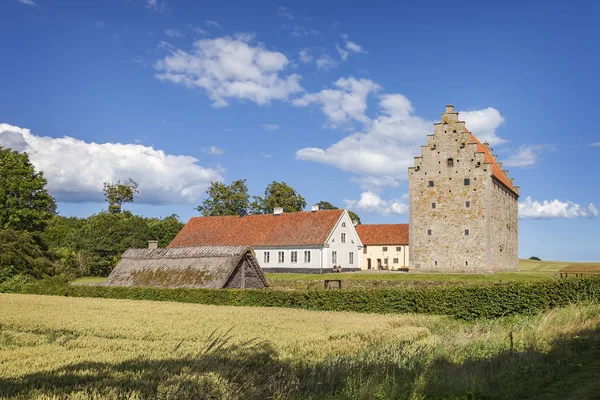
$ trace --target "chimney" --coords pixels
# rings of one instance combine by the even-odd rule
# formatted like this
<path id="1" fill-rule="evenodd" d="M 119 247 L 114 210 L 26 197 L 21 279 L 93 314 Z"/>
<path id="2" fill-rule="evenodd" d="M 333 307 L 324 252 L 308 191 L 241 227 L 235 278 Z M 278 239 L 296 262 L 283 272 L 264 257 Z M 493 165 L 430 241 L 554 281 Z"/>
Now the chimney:
<path id="1" fill-rule="evenodd" d="M 275 207 L 274 210 L 274 215 L 279 215 L 283 214 L 283 208 L 281 207 Z"/>
<path id="2" fill-rule="evenodd" d="M 158 241 L 156 240 L 149 240 L 148 243 L 148 249 L 157 249 L 158 247 Z"/>
<path id="3" fill-rule="evenodd" d="M 454 109 L 453 105 L 449 104 L 451 105 L 446 105 L 446 111 L 444 112 L 449 113 L 454 113 Z"/>
<path id="4" fill-rule="evenodd" d="M 311 211 L 314 212 L 319 211 L 319 206 L 317 205 L 312 205 Z"/>

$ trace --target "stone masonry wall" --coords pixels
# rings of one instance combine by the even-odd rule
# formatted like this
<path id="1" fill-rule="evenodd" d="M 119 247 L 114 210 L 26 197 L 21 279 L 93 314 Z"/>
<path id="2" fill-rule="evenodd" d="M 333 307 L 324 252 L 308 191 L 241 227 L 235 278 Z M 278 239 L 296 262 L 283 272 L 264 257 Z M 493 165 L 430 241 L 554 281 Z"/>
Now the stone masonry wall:
<path id="1" fill-rule="evenodd" d="M 415 167 L 409 168 L 410 224 L 410 268 L 419 271 L 462 272 L 490 272 L 498 270 L 514 270 L 518 268 L 517 247 L 517 203 L 515 194 L 510 195 L 505 187 L 492 178 L 492 165 L 484 162 L 484 153 L 478 153 L 477 143 L 470 143 L 470 133 L 465 131 L 465 126 L 451 106 L 447 106 L 441 122 L 434 124 L 434 134 L 428 136 L 428 144 L 421 147 L 421 157 L 415 157 Z M 470 179 L 469 185 L 465 185 L 465 179 Z"/>
<path id="2" fill-rule="evenodd" d="M 500 183 L 494 180 L 492 192 L 491 221 L 491 239 L 490 243 L 491 259 L 491 266 L 494 271 L 518 271 L 518 199 L 516 195 Z"/>

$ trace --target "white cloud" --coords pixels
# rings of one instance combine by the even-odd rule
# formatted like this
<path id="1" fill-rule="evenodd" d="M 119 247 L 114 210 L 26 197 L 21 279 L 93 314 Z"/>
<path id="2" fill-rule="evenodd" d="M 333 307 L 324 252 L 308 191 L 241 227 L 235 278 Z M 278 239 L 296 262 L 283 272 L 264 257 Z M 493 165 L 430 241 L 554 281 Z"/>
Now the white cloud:
<path id="1" fill-rule="evenodd" d="M 32 6 L 36 6 L 36 3 L 32 0 L 19 0 L 21 3 Z"/>
<path id="2" fill-rule="evenodd" d="M 204 21 L 207 26 L 217 28 L 221 28 L 221 26 L 217 21 L 211 20 L 206 20 Z"/>
<path id="3" fill-rule="evenodd" d="M 525 167 L 533 166 L 536 163 L 541 152 L 545 150 L 554 150 L 553 146 L 543 145 L 535 145 L 533 146 L 521 146 L 516 154 L 514 154 L 507 159 L 503 163 L 504 166 Z"/>
<path id="4" fill-rule="evenodd" d="M 177 29 L 165 29 L 164 32 L 167 36 L 174 38 L 180 38 L 185 36 L 183 32 Z"/>
<path id="5" fill-rule="evenodd" d="M 363 190 L 378 193 L 386 187 L 399 187 L 399 182 L 395 179 L 388 176 L 383 176 L 379 177 L 375 176 L 367 176 L 363 177 L 351 177 L 350 181 L 358 184 Z"/>
<path id="6" fill-rule="evenodd" d="M 279 6 L 278 8 L 277 15 L 282 18 L 290 20 L 294 20 L 295 18 L 287 8 L 283 6 Z"/>
<path id="7" fill-rule="evenodd" d="M 408 205 L 397 199 L 387 201 L 382 199 L 375 193 L 367 191 L 362 193 L 359 200 L 343 200 L 348 209 L 370 213 L 376 213 L 385 216 L 394 214 L 397 215 L 408 213 Z"/>
<path id="8" fill-rule="evenodd" d="M 104 21 L 101 20 L 97 20 L 95 24 L 96 27 L 100 28 L 104 28 L 105 26 L 105 25 Z"/>
<path id="9" fill-rule="evenodd" d="M 269 159 L 272 157 L 270 154 L 262 153 L 260 153 L 260 157 L 262 158 Z"/>
<path id="10" fill-rule="evenodd" d="M 366 51 L 362 49 L 363 48 L 359 45 L 351 41 L 348 41 L 346 44 L 346 49 L 348 49 L 350 51 L 357 53 L 366 53 Z"/>
<path id="11" fill-rule="evenodd" d="M 339 64 L 334 58 L 327 54 L 323 54 L 316 60 L 315 64 L 317 68 L 317 69 L 327 71 L 338 66 Z"/>
<path id="12" fill-rule="evenodd" d="M 200 35 L 205 35 L 207 32 L 203 29 L 199 27 L 191 25 L 188 25 L 188 28 L 194 33 Z"/>
<path id="13" fill-rule="evenodd" d="M 534 201 L 528 196 L 524 202 L 519 203 L 519 218 L 524 219 L 556 219 L 589 218 L 598 216 L 599 212 L 593 204 L 589 204 L 587 208 L 570 201 L 562 202 L 556 199 L 549 201 L 545 200 L 542 202 Z"/>
<path id="14" fill-rule="evenodd" d="M 306 63 L 310 63 L 314 58 L 310 53 L 308 49 L 302 49 L 299 53 L 299 58 L 301 62 Z"/>
<path id="15" fill-rule="evenodd" d="M 187 87 L 204 89 L 216 107 L 227 106 L 230 98 L 249 100 L 261 105 L 267 104 L 273 100 L 286 100 L 290 95 L 303 90 L 299 83 L 300 77 L 297 73 L 285 76 L 279 75 L 289 64 L 287 57 L 281 53 L 267 50 L 260 44 L 253 46 L 249 41 L 252 35 L 239 35 L 235 38 L 226 36 L 214 39 L 202 39 L 195 42 L 190 53 L 180 49 L 171 50 L 171 54 L 156 62 L 155 67 L 159 72 L 155 76 L 162 81 L 170 81 Z"/>
<path id="16" fill-rule="evenodd" d="M 600 147 L 600 142 L 596 142 L 589 145 L 591 147 Z"/>
<path id="17" fill-rule="evenodd" d="M 266 130 L 271 131 L 275 131 L 280 129 L 280 125 L 276 124 L 262 124 L 264 125 L 260 125 Z"/>
<path id="18" fill-rule="evenodd" d="M 343 47 L 337 44 L 335 45 L 341 59 L 345 62 L 349 57 L 350 53 L 367 53 L 361 46 L 354 42 L 350 41 L 348 35 L 342 34 L 341 36 L 344 41 L 344 45 Z"/>
<path id="19" fill-rule="evenodd" d="M 218 147 L 214 146 L 212 146 L 204 148 L 201 150 L 205 153 L 213 155 L 220 155 L 224 154 L 224 150 Z"/>
<path id="20" fill-rule="evenodd" d="M 167 3 L 165 2 L 159 3 L 158 0 L 146 0 L 146 8 L 160 12 L 164 12 L 168 10 Z"/>
<path id="21" fill-rule="evenodd" d="M 341 47 L 337 44 L 336 43 L 336 48 L 342 60 L 345 61 L 348 59 L 349 55 L 349 51 Z"/>
<path id="22" fill-rule="evenodd" d="M 201 197 L 211 182 L 222 180 L 222 171 L 203 167 L 198 164 L 199 160 L 193 157 L 167 154 L 152 147 L 135 144 L 105 143 L 90 143 L 70 137 L 55 138 L 33 135 L 30 130 L 6 124 L 0 124 L 0 146 L 9 147 L 19 151 L 26 151 L 36 169 L 43 172 L 52 195 L 59 201 L 70 202 L 103 201 L 102 189 L 103 183 L 132 178 L 140 185 L 140 194 L 136 202 L 152 204 L 192 203 Z"/>
<path id="23" fill-rule="evenodd" d="M 311 104 L 316 104 L 320 105 L 323 112 L 328 118 L 332 127 L 347 123 L 353 120 L 364 122 L 369 121 L 365 114 L 367 107 L 367 98 L 369 94 L 380 90 L 380 86 L 368 79 L 356 79 L 352 77 L 348 78 L 341 78 L 335 82 L 336 89 L 326 89 L 314 94 L 307 94 L 297 99 L 293 100 L 293 104 L 297 106 L 307 106 Z"/>
<path id="24" fill-rule="evenodd" d="M 305 148 L 296 152 L 296 159 L 313 161 L 328 164 L 347 171 L 366 176 L 385 176 L 395 179 L 407 179 L 408 166 L 414 166 L 414 156 L 418 155 L 422 144 L 426 142 L 426 137 L 431 131 L 432 121 L 428 121 L 416 116 L 412 115 L 413 109 L 409 100 L 404 96 L 397 94 L 381 96 L 379 104 L 381 115 L 374 119 L 366 122 L 363 131 L 354 133 L 344 138 L 325 149 L 315 148 Z"/>
<path id="25" fill-rule="evenodd" d="M 491 107 L 485 109 L 472 111 L 459 111 L 459 119 L 465 121 L 467 129 L 475 135 L 482 143 L 487 141 L 491 145 L 497 145 L 508 142 L 507 141 L 497 136 L 496 131 L 504 122 L 504 118 L 499 111 Z"/>

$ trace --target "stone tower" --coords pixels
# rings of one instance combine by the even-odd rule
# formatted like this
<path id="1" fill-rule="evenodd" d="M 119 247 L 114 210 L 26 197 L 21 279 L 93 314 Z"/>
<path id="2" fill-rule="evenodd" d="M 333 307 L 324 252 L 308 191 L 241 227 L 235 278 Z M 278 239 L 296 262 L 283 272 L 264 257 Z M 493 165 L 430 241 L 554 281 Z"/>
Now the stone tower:
<path id="1" fill-rule="evenodd" d="M 469 272 L 518 271 L 518 206 L 519 188 L 513 185 L 513 178 L 508 178 L 508 171 L 502 169 L 502 163 L 498 162 L 487 142 L 482 145 L 459 118 L 452 105 L 448 105 L 442 116 L 442 121 L 434 124 L 434 135 L 428 135 L 427 146 L 421 146 L 421 156 L 415 157 L 415 165 L 409 169 L 409 187 L 410 205 L 409 218 L 410 268 L 417 271 Z"/>

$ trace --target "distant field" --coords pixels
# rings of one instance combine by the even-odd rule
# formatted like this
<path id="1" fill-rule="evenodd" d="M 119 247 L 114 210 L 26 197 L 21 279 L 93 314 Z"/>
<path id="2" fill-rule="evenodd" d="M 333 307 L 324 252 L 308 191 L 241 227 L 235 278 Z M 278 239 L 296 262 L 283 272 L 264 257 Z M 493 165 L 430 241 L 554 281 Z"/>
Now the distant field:
<path id="1" fill-rule="evenodd" d="M 519 259 L 519 267 L 522 272 L 557 272 L 563 269 L 567 268 L 570 270 L 593 271 L 600 272 L 600 262 L 579 262 L 557 261 L 537 261 L 526 259 Z"/>
<path id="2" fill-rule="evenodd" d="M 194 398 L 217 399 L 358 399 L 471 398 L 586 399 L 596 397 L 600 366 L 600 305 L 573 306 L 534 316 L 466 323 L 439 316 L 411 315 L 379 315 L 245 307 L 226 307 L 176 303 L 0 294 L 0 398 L 45 399 L 189 399 Z"/>

